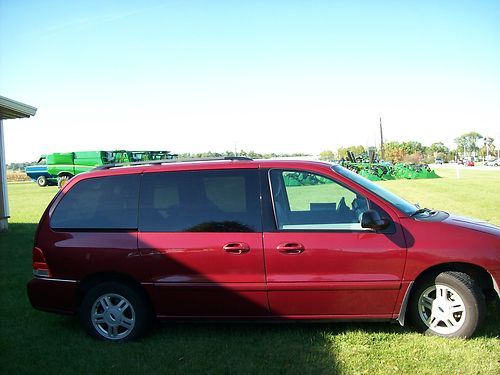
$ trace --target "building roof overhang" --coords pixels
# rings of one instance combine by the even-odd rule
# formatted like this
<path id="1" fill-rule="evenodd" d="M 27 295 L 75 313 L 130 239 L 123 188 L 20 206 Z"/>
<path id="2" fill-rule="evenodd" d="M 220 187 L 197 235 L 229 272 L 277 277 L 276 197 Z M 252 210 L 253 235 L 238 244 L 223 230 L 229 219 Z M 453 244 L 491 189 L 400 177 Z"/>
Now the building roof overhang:
<path id="1" fill-rule="evenodd" d="M 24 118 L 30 117 L 35 115 L 37 108 L 31 106 L 8 98 L 0 96 L 0 119 L 3 120 L 7 119 Z"/>

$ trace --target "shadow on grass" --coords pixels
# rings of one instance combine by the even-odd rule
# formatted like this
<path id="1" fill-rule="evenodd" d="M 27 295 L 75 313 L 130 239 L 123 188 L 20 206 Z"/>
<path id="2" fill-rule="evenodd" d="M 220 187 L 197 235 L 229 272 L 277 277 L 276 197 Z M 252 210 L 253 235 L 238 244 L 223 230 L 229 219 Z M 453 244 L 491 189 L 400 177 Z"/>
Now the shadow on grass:
<path id="1" fill-rule="evenodd" d="M 414 334 L 412 329 L 389 323 L 298 323 L 286 322 L 276 323 L 246 322 L 195 322 L 177 321 L 158 324 L 147 337 L 138 342 L 123 344 L 101 342 L 86 336 L 77 318 L 38 312 L 30 306 L 26 293 L 26 284 L 31 277 L 31 251 L 36 224 L 20 224 L 12 223 L 8 233 L 0 235 L 0 259 L 2 266 L 0 270 L 0 318 L 1 344 L 0 367 L 6 372 L 19 373 L 34 372 L 41 373 L 159 373 L 226 373 L 329 374 L 342 372 L 343 366 L 339 359 L 339 348 L 332 338 L 357 332 L 375 337 L 404 337 Z M 488 338 L 497 337 L 499 332 L 499 304 L 495 303 L 489 306 L 484 326 L 478 331 L 478 336 Z"/>
<path id="2" fill-rule="evenodd" d="M 335 350 L 321 330 L 304 325 L 287 325 L 274 327 L 268 324 L 248 323 L 244 324 L 184 323 L 161 324 L 140 342 L 119 345 L 112 343 L 98 341 L 87 336 L 80 326 L 77 318 L 39 312 L 32 308 L 27 298 L 26 284 L 31 278 L 31 254 L 36 224 L 11 223 L 8 232 L 0 236 L 1 255 L 0 292 L 2 301 L 0 305 L 1 347 L 0 368 L 13 373 L 35 372 L 40 373 L 159 373 L 262 373 L 339 373 Z"/>

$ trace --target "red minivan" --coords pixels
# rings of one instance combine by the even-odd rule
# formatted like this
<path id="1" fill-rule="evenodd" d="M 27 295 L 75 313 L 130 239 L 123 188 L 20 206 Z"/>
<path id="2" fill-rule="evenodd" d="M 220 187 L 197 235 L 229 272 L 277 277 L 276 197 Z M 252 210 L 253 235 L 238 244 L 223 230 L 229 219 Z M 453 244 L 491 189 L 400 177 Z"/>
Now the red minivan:
<path id="1" fill-rule="evenodd" d="M 219 161 L 150 162 L 146 165 L 110 166 L 74 177 L 51 202 L 40 220 L 33 249 L 33 278 L 28 285 L 28 293 L 32 306 L 39 310 L 78 315 L 88 333 L 100 339 L 118 341 L 135 339 L 144 334 L 154 319 L 211 319 L 330 320 L 396 320 L 402 325 L 408 317 L 420 331 L 446 337 L 471 337 L 485 316 L 486 298 L 498 298 L 500 278 L 500 228 L 491 224 L 418 207 L 339 165 L 315 162 L 227 158 Z"/>

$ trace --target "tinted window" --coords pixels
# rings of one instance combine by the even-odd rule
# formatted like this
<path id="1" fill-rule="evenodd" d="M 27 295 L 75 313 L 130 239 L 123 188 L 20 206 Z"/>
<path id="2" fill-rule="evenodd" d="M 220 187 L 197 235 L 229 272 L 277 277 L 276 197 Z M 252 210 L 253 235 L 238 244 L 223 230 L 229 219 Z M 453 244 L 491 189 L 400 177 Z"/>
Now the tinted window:
<path id="1" fill-rule="evenodd" d="M 67 192 L 57 206 L 51 217 L 51 227 L 55 229 L 137 229 L 139 179 L 140 175 L 122 175 L 87 179 L 79 182 Z"/>
<path id="2" fill-rule="evenodd" d="M 203 171 L 150 173 L 144 174 L 140 202 L 139 227 L 140 231 L 161 232 L 249 232 L 261 231 L 260 207 L 258 174 L 256 170 L 225 170 L 223 171 Z"/>
<path id="3" fill-rule="evenodd" d="M 288 230 L 362 230 L 360 222 L 362 213 L 369 209 L 381 210 L 363 196 L 326 177 L 304 171 L 292 171 L 272 170 L 271 175 L 271 181 L 275 213 L 278 228 Z"/>

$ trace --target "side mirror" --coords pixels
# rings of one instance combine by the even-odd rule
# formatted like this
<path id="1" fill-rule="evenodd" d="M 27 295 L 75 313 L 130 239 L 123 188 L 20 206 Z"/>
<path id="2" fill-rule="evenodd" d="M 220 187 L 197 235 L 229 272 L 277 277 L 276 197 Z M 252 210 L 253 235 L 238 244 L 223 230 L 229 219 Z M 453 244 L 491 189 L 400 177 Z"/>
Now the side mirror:
<path id="1" fill-rule="evenodd" d="M 380 214 L 376 211 L 372 210 L 368 210 L 364 212 L 363 213 L 361 217 L 361 227 L 364 228 L 368 228 L 376 230 L 381 230 L 386 228 L 389 226 L 390 222 L 389 220 L 384 218 L 384 219 L 380 217 Z"/>

